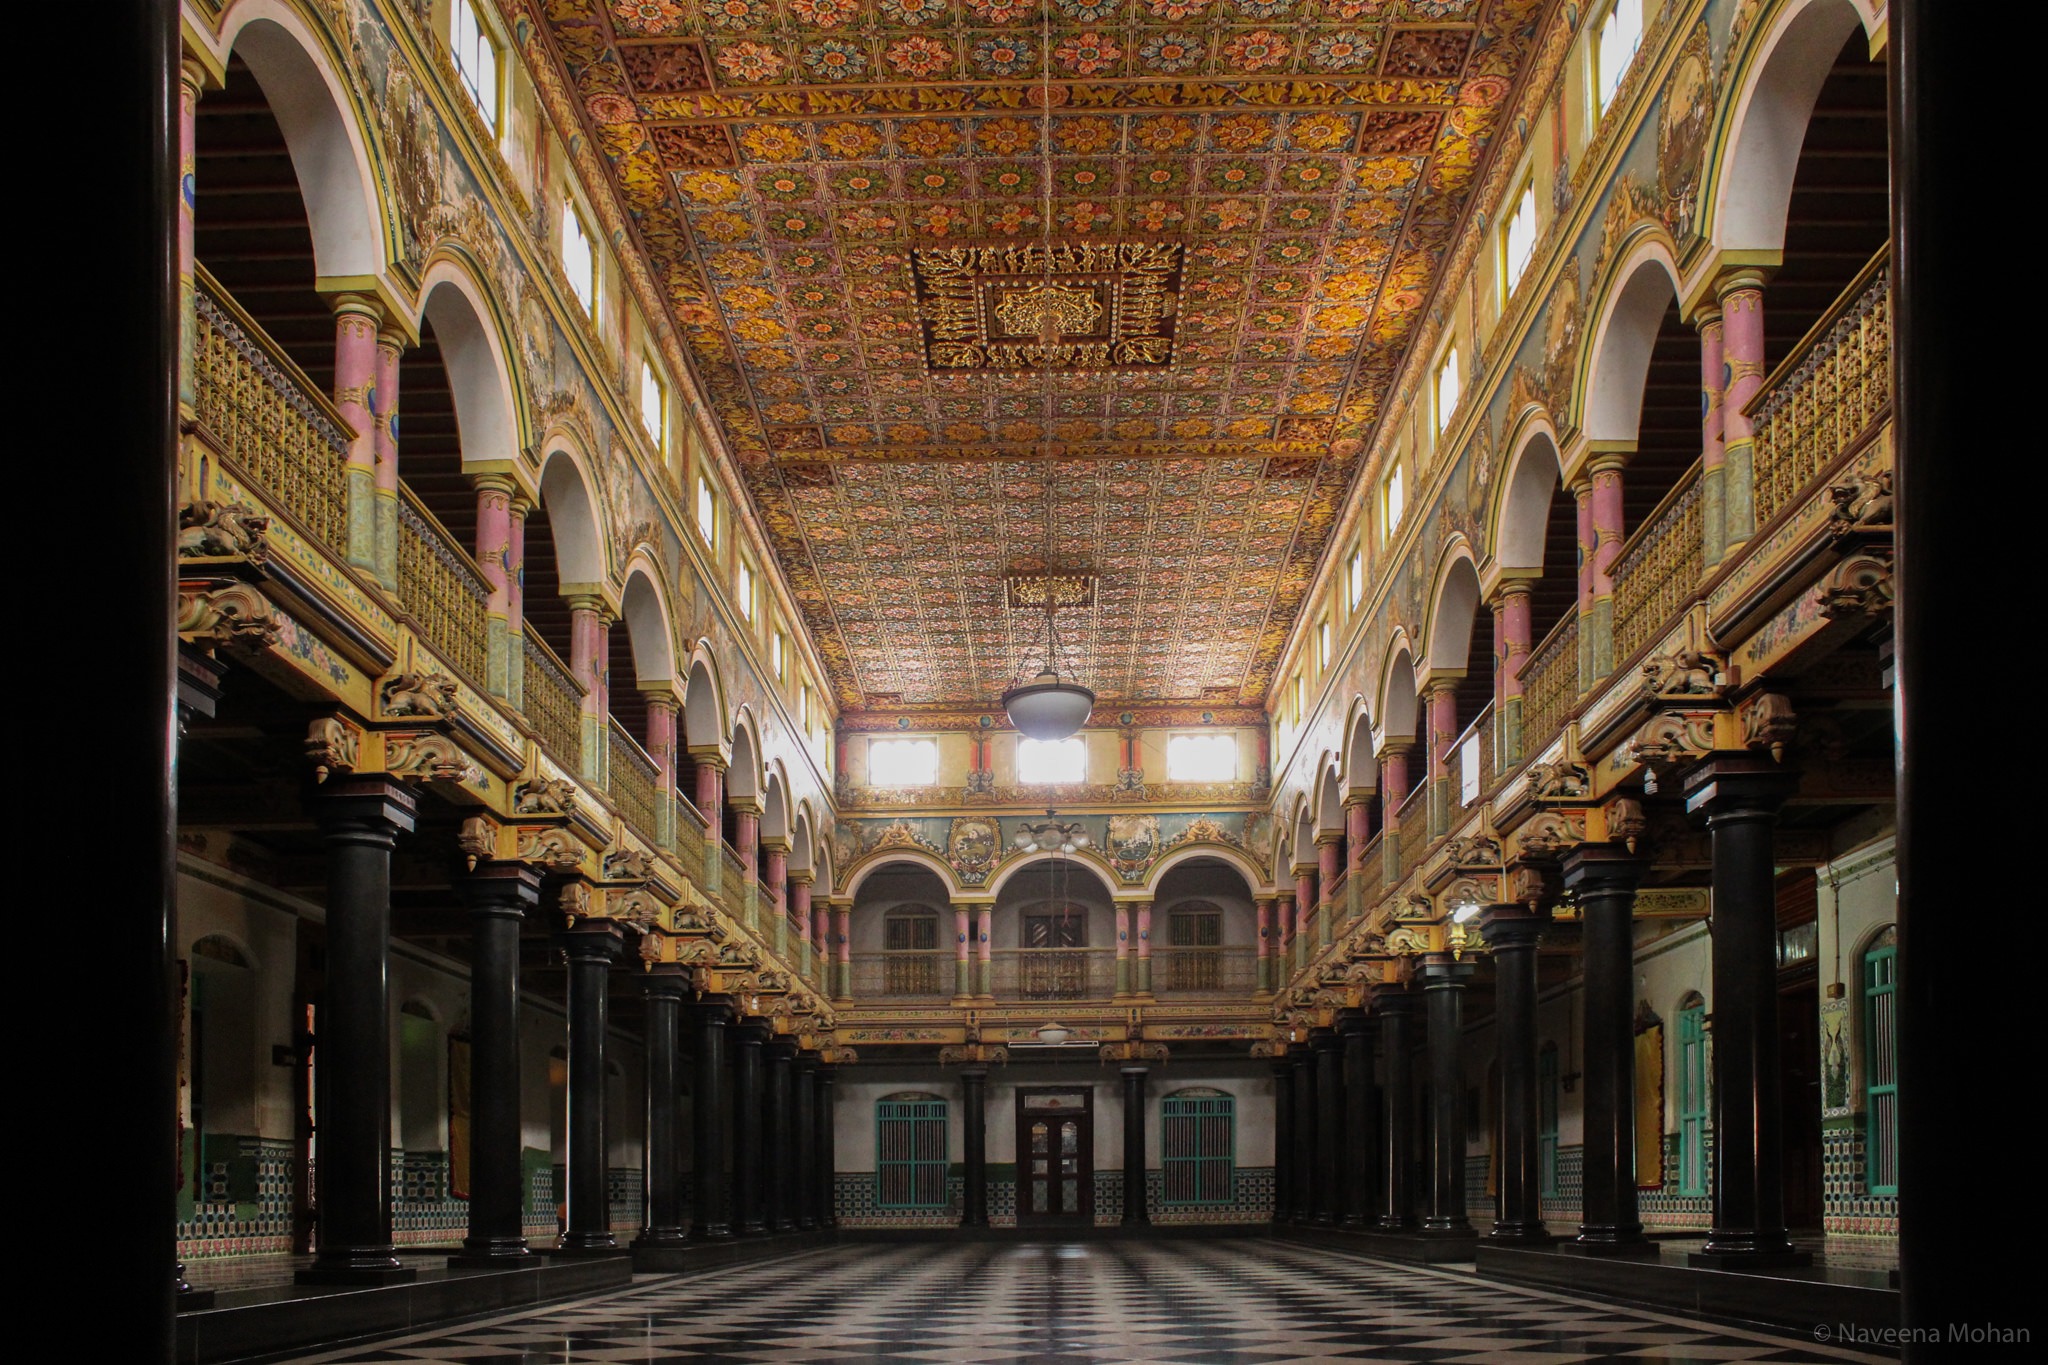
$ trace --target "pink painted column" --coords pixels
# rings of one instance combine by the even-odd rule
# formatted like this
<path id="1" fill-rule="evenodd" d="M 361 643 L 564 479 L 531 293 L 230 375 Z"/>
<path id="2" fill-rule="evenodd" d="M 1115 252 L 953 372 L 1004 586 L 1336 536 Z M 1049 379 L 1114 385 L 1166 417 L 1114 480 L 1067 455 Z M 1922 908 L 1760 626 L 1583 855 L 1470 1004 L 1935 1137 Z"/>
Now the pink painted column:
<path id="1" fill-rule="evenodd" d="M 489 585 L 487 605 L 488 656 L 486 685 L 496 695 L 509 698 L 512 667 L 508 651 L 512 641 L 512 499 L 515 489 L 510 479 L 500 475 L 486 475 L 477 480 L 478 499 L 477 562 Z"/>
<path id="2" fill-rule="evenodd" d="M 179 318 L 178 391 L 180 406 L 189 411 L 196 407 L 196 163 L 196 110 L 204 83 L 204 74 L 192 63 L 184 63 L 180 73 L 178 224 Z"/>
<path id="3" fill-rule="evenodd" d="M 973 996 L 973 951 L 971 909 L 964 905 L 955 905 L 954 912 L 956 944 L 955 996 L 961 998 Z"/>
<path id="4" fill-rule="evenodd" d="M 1496 683 L 1496 730 L 1501 764 L 1516 762 L 1521 758 L 1521 714 L 1523 691 L 1522 673 L 1533 647 L 1532 629 L 1531 586 L 1526 580 L 1509 580 L 1501 584 L 1494 601 L 1497 668 Z"/>
<path id="5" fill-rule="evenodd" d="M 665 836 L 666 844 L 673 846 L 678 815 L 675 798 L 676 742 L 678 699 L 670 691 L 649 691 L 646 696 L 648 718 L 647 727 L 647 751 L 657 767 L 655 783 L 657 838 Z"/>
<path id="6" fill-rule="evenodd" d="M 1275 897 L 1275 955 L 1284 961 L 1290 954 L 1295 933 L 1295 918 L 1294 895 L 1293 890 L 1282 890 Z M 1284 972 L 1281 978 L 1275 981 L 1276 989 L 1284 977 Z"/>
<path id="7" fill-rule="evenodd" d="M 788 849 L 786 844 L 777 840 L 763 841 L 763 850 L 765 854 L 765 889 L 777 914 L 785 916 L 788 912 L 787 883 L 788 873 Z"/>
<path id="8" fill-rule="evenodd" d="M 334 396 L 337 411 L 355 433 L 348 451 L 347 482 L 349 522 L 347 546 L 340 547 L 351 565 L 373 571 L 376 567 L 375 516 L 374 510 L 378 440 L 377 399 L 378 332 L 383 310 L 373 297 L 357 294 L 340 294 L 333 299 L 336 321 Z"/>
<path id="9" fill-rule="evenodd" d="M 1355 870 L 1362 862 L 1365 849 L 1372 836 L 1370 795 L 1354 794 L 1344 798 L 1346 833 L 1350 867 Z"/>
<path id="10" fill-rule="evenodd" d="M 707 823 L 707 838 L 714 846 L 722 835 L 724 761 L 714 752 L 699 753 L 693 753 L 697 777 L 695 803 Z"/>
<path id="11" fill-rule="evenodd" d="M 1725 379 L 1724 450 L 1725 475 L 1724 512 L 1725 539 L 1723 553 L 1745 542 L 1754 531 L 1753 468 L 1753 423 L 1743 410 L 1760 389 L 1767 374 L 1762 293 L 1764 277 L 1760 270 L 1744 269 L 1731 272 L 1716 283 L 1723 317 L 1723 371 Z"/>
<path id="12" fill-rule="evenodd" d="M 1274 927 L 1274 897 L 1256 897 L 1255 901 L 1256 939 L 1256 986 L 1260 992 L 1269 992 L 1274 989 L 1272 966 Z"/>
<path id="13" fill-rule="evenodd" d="M 1428 805 L 1431 837 L 1440 836 L 1448 831 L 1455 794 L 1451 789 L 1450 750 L 1458 732 L 1454 681 L 1439 679 L 1429 685 L 1426 708 L 1428 740 L 1425 756 L 1429 792 Z"/>
<path id="14" fill-rule="evenodd" d="M 1623 456 L 1617 453 L 1596 454 L 1590 461 L 1593 550 L 1590 585 L 1591 589 L 1590 620 L 1581 622 L 1582 643 L 1590 626 L 1593 644 L 1590 659 L 1593 672 L 1588 682 L 1606 678 L 1614 669 L 1612 621 L 1613 603 L 1613 567 L 1620 554 L 1625 536 L 1623 494 Z"/>
<path id="15" fill-rule="evenodd" d="M 1128 995 L 1132 990 L 1133 975 L 1130 957 L 1132 927 L 1129 902 L 1116 902 L 1114 907 L 1115 925 L 1115 978 L 1114 993 L 1118 996 Z"/>
<path id="16" fill-rule="evenodd" d="M 1403 745 L 1398 747 L 1388 747 L 1379 754 L 1382 809 L 1383 882 L 1387 887 L 1396 884 L 1407 869 L 1401 868 L 1398 854 L 1398 837 L 1402 823 L 1401 809 L 1409 792 L 1408 749 Z"/>
<path id="17" fill-rule="evenodd" d="M 1727 536 L 1725 434 L 1727 387 L 1724 318 L 1718 305 L 1703 305 L 1693 319 L 1700 336 L 1702 415 L 1701 495 L 1704 563 L 1710 567 L 1719 563 L 1725 554 Z"/>
<path id="18" fill-rule="evenodd" d="M 1576 613 L 1579 621 L 1577 648 L 1577 691 L 1583 691 L 1592 681 L 1590 617 L 1594 595 L 1593 582 L 1595 552 L 1597 545 L 1594 521 L 1591 478 L 1582 478 L 1571 487 L 1575 502 L 1578 565 Z"/>
<path id="19" fill-rule="evenodd" d="M 1150 996 L 1153 990 L 1150 934 L 1153 905 L 1149 902 L 1140 902 L 1135 909 L 1135 941 L 1136 975 L 1134 983 L 1136 993 L 1143 996 Z"/>
<path id="20" fill-rule="evenodd" d="M 377 335 L 374 388 L 376 432 L 374 482 L 374 539 L 377 575 L 387 589 L 397 588 L 397 517 L 399 474 L 399 424 L 400 360 L 406 341 L 401 333 L 386 325 Z"/>
<path id="21" fill-rule="evenodd" d="M 516 705 L 523 705 L 525 623 L 523 613 L 524 592 L 523 587 L 526 523 L 530 505 L 523 496 L 515 494 L 508 502 L 507 548 L 505 554 L 508 636 L 506 652 L 508 685 L 508 697 Z"/>
<path id="22" fill-rule="evenodd" d="M 1314 865 L 1305 863 L 1295 866 L 1296 892 L 1294 902 L 1295 925 L 1291 940 L 1293 951 L 1292 967 L 1299 968 L 1305 960 L 1309 946 L 1305 938 L 1310 918 L 1318 905 L 1317 879 Z"/>
<path id="23" fill-rule="evenodd" d="M 828 899 L 812 897 L 807 886 L 806 895 L 813 907 L 814 923 L 810 931 L 819 956 L 822 971 L 828 971 L 831 958 L 831 907 Z"/>
<path id="24" fill-rule="evenodd" d="M 807 946 L 812 945 L 812 874 L 793 871 L 787 874 L 789 892 L 788 897 L 788 914 L 795 924 L 800 942 Z"/>
<path id="25" fill-rule="evenodd" d="M 581 769 L 583 778 L 602 786 L 608 765 L 609 747 L 606 731 L 609 713 L 606 679 L 608 668 L 608 631 L 604 604 L 597 596 L 577 593 L 568 597 L 571 607 L 571 675 L 586 689 L 581 704 L 583 751 Z"/>
<path id="26" fill-rule="evenodd" d="M 1316 843 L 1318 855 L 1318 881 L 1323 905 L 1328 908 L 1337 882 L 1344 868 L 1344 842 L 1346 834 L 1335 831 L 1325 831 L 1317 836 Z"/>
<path id="27" fill-rule="evenodd" d="M 977 909 L 976 942 L 976 968 L 975 995 L 985 998 L 992 998 L 992 905 L 982 905 Z"/>
<path id="28" fill-rule="evenodd" d="M 835 998 L 844 999 L 851 996 L 850 905 L 840 904 L 833 907 L 833 944 L 836 949 L 837 973 L 838 978 Z"/>
<path id="29" fill-rule="evenodd" d="M 735 805 L 735 846 L 734 851 L 745 868 L 747 877 L 758 880 L 760 876 L 759 857 L 760 852 L 758 811 Z"/>

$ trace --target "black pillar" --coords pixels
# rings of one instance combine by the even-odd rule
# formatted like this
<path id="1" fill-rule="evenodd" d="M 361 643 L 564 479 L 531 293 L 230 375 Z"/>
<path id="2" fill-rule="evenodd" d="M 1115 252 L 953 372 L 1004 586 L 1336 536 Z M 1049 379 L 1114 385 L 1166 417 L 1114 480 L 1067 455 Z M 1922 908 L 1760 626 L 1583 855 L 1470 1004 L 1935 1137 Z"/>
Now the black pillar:
<path id="1" fill-rule="evenodd" d="M 1496 1037 L 1500 1089 L 1497 1098 L 1500 1115 L 1496 1220 L 1488 1239 L 1497 1243 L 1533 1244 L 1552 1240 L 1541 1214 L 1541 1180 L 1538 1164 L 1539 1097 L 1537 1093 L 1538 1042 L 1536 1025 L 1537 949 L 1548 915 L 1531 915 L 1518 906 L 1490 907 L 1482 927 L 1494 961 Z"/>
<path id="2" fill-rule="evenodd" d="M 532 1254 L 524 1237 L 521 1153 L 521 1057 L 519 1027 L 520 935 L 525 912 L 539 904 L 539 873 L 520 863 L 486 861 L 457 883 L 457 891 L 470 910 L 471 932 L 470 1190 L 467 1233 L 461 1255 L 450 1259 L 454 1265 L 487 1267 L 531 1261 Z"/>
<path id="3" fill-rule="evenodd" d="M 986 1160 L 985 1090 L 988 1072 L 984 1067 L 969 1067 L 962 1071 L 963 1098 L 964 1182 L 961 1227 L 988 1227 Z"/>
<path id="4" fill-rule="evenodd" d="M 1317 1149 L 1316 1196 L 1313 1218 L 1318 1225 L 1334 1226 L 1343 1215 L 1345 1177 L 1344 1126 L 1346 1099 L 1343 1087 L 1343 1042 L 1333 1034 L 1317 1034 L 1312 1043 L 1317 1071 Z"/>
<path id="5" fill-rule="evenodd" d="M 792 1167 L 794 1162 L 792 1074 L 797 1045 L 793 1040 L 777 1039 L 766 1045 L 767 1071 L 765 1115 L 764 1162 L 767 1225 L 770 1232 L 780 1233 L 794 1230 Z"/>
<path id="6" fill-rule="evenodd" d="M 177 980 L 175 747 L 179 272 L 178 267 L 180 5 L 144 0 L 94 35 L 94 65 L 110 77 L 106 97 L 84 112 L 82 134 L 126 168 L 93 193 L 92 231 L 57 234 L 39 255 L 38 281 L 68 292 L 76 280 L 101 280 L 123 301 L 119 311 L 63 307 L 44 313 L 68 339 L 29 349 L 34 389 L 48 394 L 82 386 L 78 357 L 90 355 L 98 433 L 105 441 L 92 468 L 107 479 L 91 506 L 93 575 L 108 586 L 91 594 L 93 665 L 65 670 L 63 710 L 91 725 L 91 761 L 39 765 L 36 803 L 46 812 L 118 809 L 118 842 L 110 847 L 108 823 L 92 817 L 39 821 L 38 846 L 56 843 L 55 867 L 119 870 L 94 880 L 91 1006 L 63 1009 L 62 1045 L 23 1048 L 39 1073 L 15 1082 L 22 1093 L 75 1094 L 88 1057 L 93 1095 L 112 1098 L 119 1110 L 65 1125 L 65 1161 L 91 1176 L 76 1180 L 26 1180 L 31 1226 L 90 1228 L 95 1299 L 111 1307 L 92 1316 L 95 1354 L 157 1365 L 173 1357 L 178 1161 L 177 1059 L 180 1001 Z M 40 461 L 24 494 L 40 505 L 77 505 L 82 491 L 76 465 Z M 55 185 L 73 155 L 50 140 L 37 140 L 38 176 Z M 27 973 L 70 1001 L 68 973 Z"/>
<path id="7" fill-rule="evenodd" d="M 690 1235 L 693 1240 L 720 1240 L 732 1238 L 725 1164 L 724 1124 L 726 1108 L 726 1031 L 733 1012 L 728 1001 L 714 999 L 701 1001 L 696 1010 L 697 1049 L 693 1104 L 694 1213 Z"/>
<path id="8" fill-rule="evenodd" d="M 1583 1074 L 1584 1078 L 1583 1198 L 1580 1230 L 1569 1249 L 1598 1254 L 1655 1252 L 1644 1236 L 1638 1210 L 1635 1152 L 1633 906 L 1644 865 L 1620 843 L 1584 843 L 1565 853 L 1561 863 L 1564 885 L 1575 893 L 1581 912 L 1582 965 L 1584 980 Z"/>
<path id="9" fill-rule="evenodd" d="M 1127 1063 L 1121 1069 L 1123 1084 L 1123 1140 L 1122 1163 L 1123 1207 L 1121 1221 L 1124 1226 L 1146 1225 L 1150 1222 L 1146 1196 L 1145 1118 L 1147 1066 Z"/>
<path id="10" fill-rule="evenodd" d="M 795 1153 L 791 1176 L 794 1216 L 798 1230 L 809 1231 L 816 1227 L 815 1163 L 816 1159 L 816 1093 L 817 1063 L 815 1057 L 800 1055 L 795 1063 L 794 1082 Z"/>
<path id="11" fill-rule="evenodd" d="M 1277 1223 L 1291 1219 L 1293 1192 L 1293 1064 L 1290 1058 L 1283 1056 L 1272 1060 L 1274 1090 L 1274 1167 L 1275 1179 L 1273 1219 Z"/>
<path id="12" fill-rule="evenodd" d="M 765 1028 L 749 1020 L 732 1031 L 736 1051 L 734 1075 L 734 1141 L 733 1154 L 736 1233 L 743 1236 L 764 1234 L 770 1226 L 764 1211 L 762 1182 L 764 1085 L 763 1081 Z"/>
<path id="13" fill-rule="evenodd" d="M 1441 954 L 1426 961 L 1423 972 L 1431 1098 L 1429 1207 L 1422 1224 L 1423 1232 L 1445 1235 L 1470 1235 L 1473 1231 L 1466 1212 L 1466 1109 L 1462 1057 L 1462 1002 L 1466 979 L 1472 974 L 1473 965 Z"/>
<path id="14" fill-rule="evenodd" d="M 1385 1067 L 1382 1190 L 1378 1224 L 1383 1231 L 1406 1231 L 1415 1228 L 1412 1180 L 1412 1144 L 1414 1129 L 1412 1056 L 1415 997 L 1404 992 L 1375 998 L 1375 1009 L 1380 1018 L 1381 1041 Z"/>
<path id="15" fill-rule="evenodd" d="M 320 1251 L 314 1266 L 297 1273 L 303 1282 L 386 1282 L 412 1279 L 417 1271 L 399 1264 L 392 1243 L 389 1168 L 390 1128 L 390 1027 L 388 1005 L 388 961 L 391 856 L 397 835 L 413 827 L 414 801 L 411 792 L 393 778 L 332 779 L 312 804 L 328 846 L 327 971 L 318 1017 L 316 1172 Z"/>
<path id="16" fill-rule="evenodd" d="M 836 1227 L 834 1190 L 836 1169 L 834 1131 L 834 1114 L 835 1074 L 833 1068 L 821 1063 L 816 1073 L 815 1118 L 816 1122 L 814 1193 L 816 1208 L 816 1225 L 820 1230 Z"/>
<path id="17" fill-rule="evenodd" d="M 1780 1081 L 1773 832 L 1777 809 L 1796 783 L 1794 776 L 1769 757 L 1745 752 L 1715 752 L 1685 775 L 1687 813 L 1707 824 L 1712 848 L 1713 1078 L 1712 1227 L 1702 1250 L 1689 1258 L 1694 1264 L 1723 1268 L 1809 1264 L 1811 1256 L 1792 1249 L 1784 1213 L 1783 1162 L 1784 1119 Z"/>
<path id="18" fill-rule="evenodd" d="M 567 968 L 568 1059 L 567 1076 L 567 1160 L 568 1224 L 557 1245 L 562 1253 L 611 1252 L 618 1247 L 610 1228 L 605 1043 L 608 1021 L 610 970 L 623 944 L 623 932 L 609 921 L 586 921 L 562 935 L 562 949 Z"/>
<path id="19" fill-rule="evenodd" d="M 1318 1104 L 1314 1052 L 1305 1039 L 1290 1055 L 1294 1063 L 1293 1182 L 1292 1220 L 1298 1223 L 1312 1223 L 1319 1192 L 1317 1173 Z"/>
<path id="20" fill-rule="evenodd" d="M 1375 1076 L 1374 1049 L 1378 1028 L 1375 1020 L 1355 1015 L 1344 1017 L 1337 1026 L 1343 1047 L 1344 1142 L 1341 1160 L 1343 1194 L 1341 1226 L 1365 1230 L 1376 1225 L 1378 1205 L 1378 1176 L 1381 1168 L 1379 1094 Z"/>
<path id="21" fill-rule="evenodd" d="M 689 980 L 672 965 L 665 970 L 657 968 L 641 977 L 645 998 L 645 1030 L 646 1116 L 643 1152 L 644 1213 L 642 1230 L 635 1240 L 634 1246 L 674 1246 L 686 1240 L 681 1214 L 680 1145 L 676 1096 L 680 1086 L 679 1037 L 683 999 Z"/>

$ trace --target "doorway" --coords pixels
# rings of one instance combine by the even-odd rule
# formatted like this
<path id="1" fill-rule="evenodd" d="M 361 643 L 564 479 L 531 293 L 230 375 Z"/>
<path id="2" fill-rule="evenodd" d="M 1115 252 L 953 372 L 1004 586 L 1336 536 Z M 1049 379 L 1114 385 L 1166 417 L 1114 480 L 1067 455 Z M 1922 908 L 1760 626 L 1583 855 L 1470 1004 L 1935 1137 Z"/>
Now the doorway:
<path id="1" fill-rule="evenodd" d="M 1034 1227 L 1089 1226 L 1094 1218 L 1093 1181 L 1092 1092 L 1088 1087 L 1039 1087 L 1018 1089 L 1016 1147 L 1018 1175 L 1018 1225 Z"/>

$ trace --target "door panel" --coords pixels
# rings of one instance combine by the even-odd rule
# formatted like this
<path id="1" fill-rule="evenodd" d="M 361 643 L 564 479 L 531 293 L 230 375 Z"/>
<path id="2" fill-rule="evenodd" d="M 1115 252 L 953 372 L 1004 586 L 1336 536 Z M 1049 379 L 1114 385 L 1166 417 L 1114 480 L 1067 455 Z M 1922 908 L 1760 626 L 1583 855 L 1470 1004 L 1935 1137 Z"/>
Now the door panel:
<path id="1" fill-rule="evenodd" d="M 1092 1093 L 1081 1087 L 1019 1089 L 1017 1106 L 1018 1218 L 1021 1226 L 1084 1225 L 1093 1222 Z"/>

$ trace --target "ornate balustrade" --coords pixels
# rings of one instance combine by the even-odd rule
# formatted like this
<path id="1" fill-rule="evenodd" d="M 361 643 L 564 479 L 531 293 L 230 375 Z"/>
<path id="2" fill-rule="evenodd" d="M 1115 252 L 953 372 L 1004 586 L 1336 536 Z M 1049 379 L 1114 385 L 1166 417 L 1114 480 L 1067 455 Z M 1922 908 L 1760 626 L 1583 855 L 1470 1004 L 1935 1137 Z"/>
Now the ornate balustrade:
<path id="1" fill-rule="evenodd" d="M 196 418 L 211 442 L 232 465 L 338 558 L 346 552 L 348 537 L 347 454 L 354 433 L 326 397 L 202 268 L 197 266 L 195 362 Z"/>
<path id="2" fill-rule="evenodd" d="M 398 513 L 398 590 L 404 608 L 437 651 L 475 683 L 486 677 L 490 586 L 481 569 L 409 490 L 402 487 Z"/>
<path id="3" fill-rule="evenodd" d="M 863 1000 L 919 998 L 952 998 L 956 982 L 956 960 L 952 952 L 932 950 L 859 953 L 852 956 L 852 990 L 855 997 Z"/>
<path id="4" fill-rule="evenodd" d="M 702 832 L 702 818 L 692 802 L 678 793 L 675 798 L 676 816 L 673 827 L 675 855 L 693 879 L 703 877 L 706 845 Z"/>
<path id="5" fill-rule="evenodd" d="M 1522 668 L 1523 694 L 1523 755 L 1533 755 L 1561 729 L 1578 693 L 1578 617 L 1568 613 L 1532 652 Z"/>
<path id="6" fill-rule="evenodd" d="M 608 727 L 611 760 L 609 775 L 611 796 L 625 819 L 651 842 L 657 831 L 657 796 L 659 769 L 655 762 L 619 724 L 612 718 Z"/>
<path id="7" fill-rule="evenodd" d="M 1768 378 L 1747 407 L 1754 425 L 1753 486 L 1755 523 L 1760 529 L 1806 493 L 1813 482 L 1843 453 L 1858 444 L 1890 410 L 1891 312 L 1888 245 L 1879 251 L 1804 339 Z"/>
<path id="8" fill-rule="evenodd" d="M 581 769 L 581 703 L 585 690 L 553 651 L 530 628 L 524 635 L 523 709 L 543 745 L 559 763 L 573 773 Z"/>
<path id="9" fill-rule="evenodd" d="M 1368 908 L 1379 895 L 1383 877 L 1383 831 L 1376 829 L 1366 843 L 1358 861 L 1356 875 L 1364 892 L 1363 899 Z"/>
<path id="10" fill-rule="evenodd" d="M 1108 999 L 1114 995 L 1114 953 L 1112 949 L 1080 948 L 1038 948 L 1030 949 L 997 949 L 992 956 L 992 992 L 999 998 L 1052 1001 L 1065 1000 Z"/>
<path id="11" fill-rule="evenodd" d="M 1156 951 L 1153 960 L 1153 982 L 1155 995 L 1170 997 L 1205 994 L 1240 996 L 1247 995 L 1256 988 L 1257 959 L 1253 949 L 1239 947 L 1206 947 L 1202 948 L 1169 948 Z"/>
<path id="12" fill-rule="evenodd" d="M 1430 837 L 1428 827 L 1427 783 L 1418 783 L 1399 808 L 1398 817 L 1400 824 L 1397 837 L 1398 867 L 1400 875 L 1408 874 L 1419 864 Z"/>
<path id="13" fill-rule="evenodd" d="M 1625 544 L 1613 567 L 1615 583 L 1613 629 L 1616 660 L 1625 665 L 1660 638 L 1670 623 L 1691 604 L 1705 573 L 1703 501 L 1700 464 L 1696 462 Z"/>

